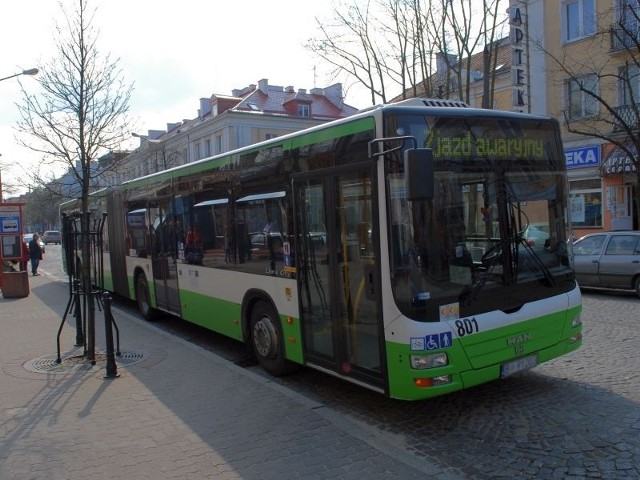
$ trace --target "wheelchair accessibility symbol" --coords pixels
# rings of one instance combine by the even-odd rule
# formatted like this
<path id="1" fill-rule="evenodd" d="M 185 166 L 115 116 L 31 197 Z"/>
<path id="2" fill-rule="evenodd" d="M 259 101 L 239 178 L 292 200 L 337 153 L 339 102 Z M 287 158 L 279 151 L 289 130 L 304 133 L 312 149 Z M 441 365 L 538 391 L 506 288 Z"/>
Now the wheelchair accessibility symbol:
<path id="1" fill-rule="evenodd" d="M 447 348 L 452 346 L 452 336 L 451 332 L 441 332 L 443 333 L 428 335 L 426 337 L 425 350 L 435 350 L 443 348 Z"/>

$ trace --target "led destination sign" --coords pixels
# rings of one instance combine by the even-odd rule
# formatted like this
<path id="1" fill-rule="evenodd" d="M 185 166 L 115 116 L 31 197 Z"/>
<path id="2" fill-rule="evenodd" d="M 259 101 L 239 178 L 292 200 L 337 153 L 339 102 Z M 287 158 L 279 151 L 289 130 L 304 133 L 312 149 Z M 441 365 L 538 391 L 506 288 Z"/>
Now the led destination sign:
<path id="1" fill-rule="evenodd" d="M 461 136 L 442 135 L 432 131 L 427 143 L 427 148 L 432 148 L 435 157 L 447 157 L 464 158 L 468 157 L 499 158 L 537 158 L 542 159 L 546 158 L 545 151 L 545 141 L 541 139 L 523 138 L 475 138 L 468 134 Z"/>

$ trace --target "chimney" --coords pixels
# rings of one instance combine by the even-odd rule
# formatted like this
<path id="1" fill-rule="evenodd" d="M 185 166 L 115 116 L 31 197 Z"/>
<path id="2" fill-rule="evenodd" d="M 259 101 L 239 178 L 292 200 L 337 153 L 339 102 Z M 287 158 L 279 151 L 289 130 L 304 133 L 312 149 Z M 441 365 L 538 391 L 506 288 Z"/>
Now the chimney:
<path id="1" fill-rule="evenodd" d="M 262 79 L 258 81 L 258 89 L 264 93 L 264 94 L 268 94 L 268 79 Z"/>
<path id="2" fill-rule="evenodd" d="M 202 118 L 211 113 L 211 103 L 209 98 L 200 98 L 200 108 L 198 112 L 199 119 L 200 118 Z"/>

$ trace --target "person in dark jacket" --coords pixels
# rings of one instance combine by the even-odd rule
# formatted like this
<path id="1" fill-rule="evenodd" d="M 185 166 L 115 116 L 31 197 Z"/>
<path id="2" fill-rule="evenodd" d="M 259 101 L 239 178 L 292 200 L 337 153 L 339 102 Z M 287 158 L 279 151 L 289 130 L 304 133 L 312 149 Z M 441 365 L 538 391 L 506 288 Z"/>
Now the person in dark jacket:
<path id="1" fill-rule="evenodd" d="M 41 247 L 38 241 L 39 239 L 39 234 L 35 233 L 32 240 L 29 243 L 29 252 L 31 263 L 32 276 L 37 276 L 41 274 L 37 272 L 40 260 L 42 260 L 43 256 L 43 252 Z"/>

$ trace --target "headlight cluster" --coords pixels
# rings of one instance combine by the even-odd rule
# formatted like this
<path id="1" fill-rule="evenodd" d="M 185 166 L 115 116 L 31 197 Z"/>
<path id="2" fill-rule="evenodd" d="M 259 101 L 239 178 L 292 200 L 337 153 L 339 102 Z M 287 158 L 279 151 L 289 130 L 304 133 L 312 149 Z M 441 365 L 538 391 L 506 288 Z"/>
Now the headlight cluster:
<path id="1" fill-rule="evenodd" d="M 411 355 L 411 365 L 413 369 L 425 369 L 444 366 L 448 365 L 448 357 L 446 353 L 437 353 L 430 355 Z"/>

